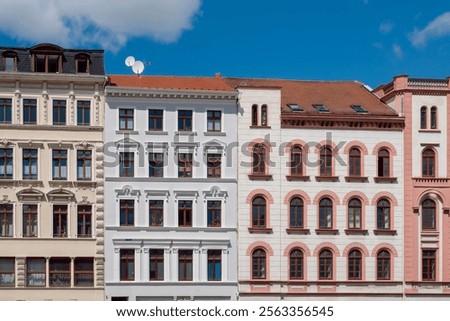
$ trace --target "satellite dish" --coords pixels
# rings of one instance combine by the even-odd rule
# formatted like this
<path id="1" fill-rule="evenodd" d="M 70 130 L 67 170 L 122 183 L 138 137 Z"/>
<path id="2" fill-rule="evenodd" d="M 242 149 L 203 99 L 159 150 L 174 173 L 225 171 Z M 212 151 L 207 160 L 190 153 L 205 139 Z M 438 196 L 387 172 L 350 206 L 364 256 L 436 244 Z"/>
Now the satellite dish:
<path id="1" fill-rule="evenodd" d="M 140 75 L 144 70 L 144 63 L 141 61 L 135 61 L 133 65 L 132 64 L 132 69 L 135 74 Z"/>
<path id="2" fill-rule="evenodd" d="M 135 58 L 132 56 L 130 56 L 126 58 L 125 63 L 126 66 L 131 67 L 133 66 L 135 62 Z"/>

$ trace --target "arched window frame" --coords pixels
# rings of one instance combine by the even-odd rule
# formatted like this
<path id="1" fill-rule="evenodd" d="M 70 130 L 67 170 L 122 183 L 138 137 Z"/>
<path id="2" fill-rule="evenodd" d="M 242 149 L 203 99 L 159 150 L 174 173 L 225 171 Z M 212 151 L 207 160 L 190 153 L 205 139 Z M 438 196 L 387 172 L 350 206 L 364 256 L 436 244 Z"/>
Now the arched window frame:
<path id="1" fill-rule="evenodd" d="M 255 280 L 262 280 L 267 279 L 267 250 L 261 247 L 257 247 L 252 251 L 251 258 L 251 278 Z"/>
<path id="2" fill-rule="evenodd" d="M 433 200 L 429 198 L 426 199 L 421 202 L 421 222 L 422 230 L 428 231 L 432 230 L 430 231 L 436 230 L 437 226 L 437 203 Z"/>
<path id="3" fill-rule="evenodd" d="M 386 148 L 382 148 L 378 150 L 377 157 L 377 177 L 390 177 L 392 176 L 391 169 L 391 155 L 390 151 Z"/>
<path id="4" fill-rule="evenodd" d="M 376 206 L 376 229 L 379 231 L 387 230 L 392 230 L 392 204 L 390 200 L 386 198 L 382 198 L 377 201 Z"/>
<path id="5" fill-rule="evenodd" d="M 302 198 L 295 196 L 296 197 L 292 197 L 289 203 L 289 228 L 303 229 L 305 225 L 304 222 L 305 204 Z"/>
<path id="6" fill-rule="evenodd" d="M 437 108 L 438 107 L 434 106 L 430 108 L 430 129 L 432 129 L 434 130 L 438 128 L 438 115 Z"/>
<path id="7" fill-rule="evenodd" d="M 362 154 L 360 149 L 356 147 L 352 147 L 349 151 L 349 170 L 348 175 L 351 177 L 358 177 L 362 176 Z"/>
<path id="8" fill-rule="evenodd" d="M 263 176 L 267 174 L 267 149 L 265 145 L 261 143 L 260 143 L 253 145 L 252 152 L 252 175 L 261 176 Z"/>
<path id="9" fill-rule="evenodd" d="M 426 106 L 422 106 L 420 110 L 420 129 L 427 129 L 427 112 L 428 108 Z"/>
<path id="10" fill-rule="evenodd" d="M 358 198 L 356 197 L 352 197 L 348 202 L 347 209 L 347 213 L 348 229 L 353 230 L 358 230 L 362 229 L 363 225 L 363 205 L 362 201 Z"/>
<path id="11" fill-rule="evenodd" d="M 319 229 L 333 229 L 334 204 L 332 198 L 328 197 L 324 197 L 319 201 L 318 205 L 319 215 L 318 214 L 319 222 Z"/>
<path id="12" fill-rule="evenodd" d="M 257 195 L 252 199 L 251 206 L 251 227 L 254 228 L 267 228 L 268 213 L 267 204 L 268 203 L 266 198 L 262 195 Z"/>
<path id="13" fill-rule="evenodd" d="M 319 169 L 320 167 L 320 173 L 319 171 L 320 176 L 327 177 L 333 176 L 333 151 L 331 147 L 326 145 L 320 148 L 319 156 L 320 160 L 320 164 Z"/>
<path id="14" fill-rule="evenodd" d="M 389 250 L 385 248 L 381 248 L 377 253 L 376 258 L 376 279 L 379 280 L 391 280 L 392 272 L 392 256 Z"/>
<path id="15" fill-rule="evenodd" d="M 436 175 L 436 152 L 431 148 L 425 148 L 422 153 L 422 177 L 435 177 Z"/>
<path id="16" fill-rule="evenodd" d="M 303 280 L 304 278 L 304 269 L 305 263 L 304 258 L 305 256 L 301 248 L 295 248 L 290 251 L 289 256 L 289 279 L 292 280 Z"/>
<path id="17" fill-rule="evenodd" d="M 355 248 L 351 250 L 350 250 L 348 254 L 348 280 L 362 280 L 363 278 L 363 255 L 360 249 Z"/>
<path id="18" fill-rule="evenodd" d="M 303 176 L 304 174 L 304 161 L 303 150 L 302 146 L 301 146 L 297 144 L 293 146 L 292 146 L 290 150 L 290 175 L 293 176 Z"/>
<path id="19" fill-rule="evenodd" d="M 327 248 L 323 248 L 319 253 L 318 258 L 318 279 L 321 280 L 333 280 L 334 276 L 334 255 L 331 249 Z"/>

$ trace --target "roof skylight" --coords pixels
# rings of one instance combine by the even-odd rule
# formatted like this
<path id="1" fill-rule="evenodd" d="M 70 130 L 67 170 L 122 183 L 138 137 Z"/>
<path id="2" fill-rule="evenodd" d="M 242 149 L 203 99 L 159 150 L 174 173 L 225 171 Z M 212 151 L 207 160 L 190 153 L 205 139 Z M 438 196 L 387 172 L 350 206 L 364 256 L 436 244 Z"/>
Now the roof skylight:
<path id="1" fill-rule="evenodd" d="M 325 105 L 321 104 L 316 104 L 312 106 L 319 112 L 329 112 L 329 110 Z"/>
<path id="2" fill-rule="evenodd" d="M 302 107 L 298 104 L 292 103 L 290 103 L 286 105 L 291 109 L 291 110 L 295 112 L 299 111 L 303 111 Z"/>
<path id="3" fill-rule="evenodd" d="M 361 105 L 351 105 L 351 107 L 355 112 L 360 113 L 367 113 L 367 110 Z"/>

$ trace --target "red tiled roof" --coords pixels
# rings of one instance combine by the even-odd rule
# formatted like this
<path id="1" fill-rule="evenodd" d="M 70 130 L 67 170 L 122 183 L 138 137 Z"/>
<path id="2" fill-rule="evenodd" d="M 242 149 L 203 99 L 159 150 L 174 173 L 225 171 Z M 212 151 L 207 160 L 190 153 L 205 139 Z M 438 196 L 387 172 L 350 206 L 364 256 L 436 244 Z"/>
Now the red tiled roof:
<path id="1" fill-rule="evenodd" d="M 397 113 L 391 108 L 382 102 L 360 83 L 352 81 L 302 81 L 292 80 L 270 79 L 232 78 L 223 78 L 229 85 L 235 88 L 281 88 L 281 107 L 283 113 L 292 113 L 292 110 L 286 104 L 298 104 L 304 111 L 298 114 L 312 114 L 316 115 L 325 114 L 329 115 L 332 114 L 346 116 L 346 115 L 353 116 L 359 114 L 350 107 L 353 105 L 361 105 L 367 110 L 367 114 L 374 115 L 394 116 Z M 330 113 L 320 113 L 312 106 L 316 104 L 323 104 L 329 109 Z"/>
<path id="2" fill-rule="evenodd" d="M 163 89 L 182 90 L 195 90 L 218 91 L 234 91 L 234 88 L 229 86 L 221 77 L 187 77 L 165 76 L 140 76 L 134 75 L 130 76 L 126 75 L 110 75 L 110 85 L 113 86 L 131 88 Z"/>

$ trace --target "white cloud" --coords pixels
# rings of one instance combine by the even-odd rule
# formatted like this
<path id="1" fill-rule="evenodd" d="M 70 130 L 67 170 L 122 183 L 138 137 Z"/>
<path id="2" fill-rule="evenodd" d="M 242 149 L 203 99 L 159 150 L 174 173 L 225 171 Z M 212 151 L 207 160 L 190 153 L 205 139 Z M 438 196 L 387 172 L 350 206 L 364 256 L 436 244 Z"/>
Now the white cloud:
<path id="1" fill-rule="evenodd" d="M 397 58 L 402 59 L 403 57 L 403 52 L 401 46 L 397 44 L 393 44 L 392 49 L 394 53 Z"/>
<path id="2" fill-rule="evenodd" d="M 388 20 L 389 21 L 382 22 L 379 27 L 379 31 L 384 34 L 387 34 L 391 32 L 394 27 L 394 23 Z"/>
<path id="3" fill-rule="evenodd" d="M 421 29 L 415 29 L 410 35 L 410 40 L 414 47 L 418 47 L 425 46 L 428 41 L 434 38 L 438 38 L 450 35 L 450 12 L 445 12 L 437 17 L 429 23 L 425 28 Z"/>
<path id="4" fill-rule="evenodd" d="M 178 40 L 183 31 L 192 29 L 193 20 L 200 11 L 201 0 L 89 0 L 70 1 L 64 0 L 2 0 L 2 9 L 0 13 L 0 32 L 13 38 L 34 43 L 43 42 L 51 42 L 64 46 L 71 46 L 92 44 L 99 45 L 110 50 L 117 50 L 124 45 L 130 39 L 138 37 L 149 38 L 162 43 L 170 43 Z"/>

